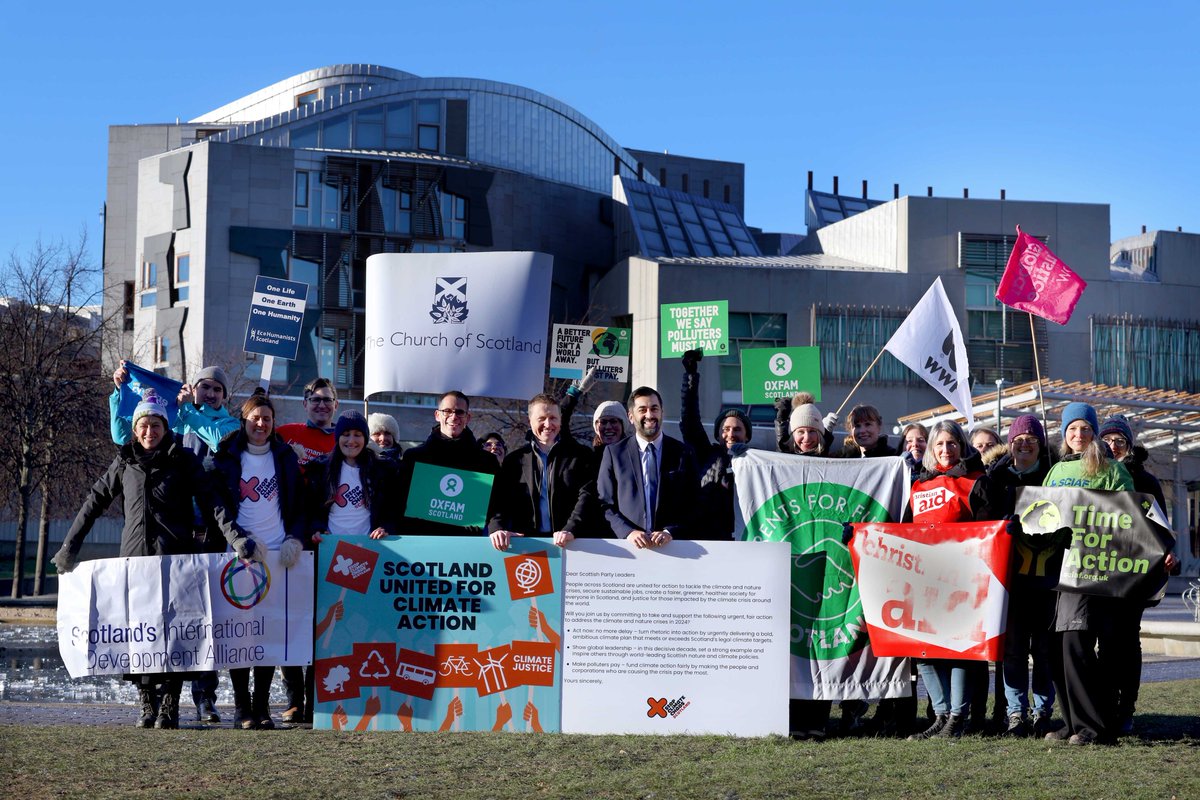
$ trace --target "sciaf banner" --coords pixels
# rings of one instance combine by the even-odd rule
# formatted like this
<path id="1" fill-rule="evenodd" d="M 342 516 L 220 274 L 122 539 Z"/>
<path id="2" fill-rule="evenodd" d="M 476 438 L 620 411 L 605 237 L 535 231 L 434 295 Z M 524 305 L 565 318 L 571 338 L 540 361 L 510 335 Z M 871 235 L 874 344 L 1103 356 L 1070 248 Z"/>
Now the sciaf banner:
<path id="1" fill-rule="evenodd" d="M 365 396 L 388 391 L 440 393 L 454 388 L 471 395 L 526 399 L 544 390 L 546 339 L 552 266 L 552 257 L 529 251 L 443 254 L 381 254 L 367 258 L 365 326 Z"/>
<path id="2" fill-rule="evenodd" d="M 460 730 L 558 731 L 560 727 L 562 558 L 560 549 L 541 538 L 514 539 L 509 552 L 496 551 L 486 537 L 405 537 L 375 541 L 363 536 L 327 540 L 319 550 L 315 673 L 316 708 L 314 727 L 341 730 L 455 731 Z"/>
<path id="3" fill-rule="evenodd" d="M 231 554 L 200 554 L 102 559 L 82 562 L 70 573 L 60 576 L 57 623 L 60 652 L 70 676 L 201 671 L 272 665 L 305 665 L 311 662 L 312 646 L 313 554 L 304 552 L 298 565 L 287 571 L 278 564 L 278 553 L 271 552 L 266 562 L 243 562 Z"/>
<path id="4" fill-rule="evenodd" d="M 841 460 L 803 457 L 752 450 L 733 458 L 739 519 L 735 536 L 751 541 L 781 541 L 791 543 L 792 575 L 791 673 L 793 698 L 829 700 L 904 697 L 910 693 L 909 663 L 902 659 L 878 658 L 871 649 L 849 551 L 842 542 L 842 525 L 847 522 L 883 522 L 899 519 L 908 500 L 909 480 L 907 468 L 901 458 Z"/>
<path id="5" fill-rule="evenodd" d="M 996 661 L 1001 655 L 1007 608 L 1007 586 L 1011 537 L 1005 532 L 1005 521 L 987 522 L 916 524 L 857 524 L 850 547 L 873 651 L 880 655 Z"/>
<path id="6" fill-rule="evenodd" d="M 1166 584 L 1165 556 L 1174 548 L 1174 538 L 1168 528 L 1165 516 L 1152 495 L 1133 492 L 1110 492 L 1059 487 L 1024 487 L 1017 491 L 1016 509 L 1025 531 L 1032 534 L 1064 531 L 1066 544 L 1057 590 L 1068 592 L 1144 600 L 1160 596 Z"/>

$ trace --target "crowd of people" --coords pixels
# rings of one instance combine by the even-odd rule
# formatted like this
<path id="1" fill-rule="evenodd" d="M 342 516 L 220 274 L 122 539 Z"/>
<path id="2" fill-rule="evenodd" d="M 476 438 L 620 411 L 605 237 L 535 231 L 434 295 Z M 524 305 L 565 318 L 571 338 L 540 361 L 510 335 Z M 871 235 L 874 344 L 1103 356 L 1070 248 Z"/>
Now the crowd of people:
<path id="1" fill-rule="evenodd" d="M 120 451 L 91 490 L 53 561 L 61 573 L 70 572 L 93 522 L 119 497 L 125 505 L 121 557 L 229 551 L 248 562 L 274 550 L 285 568 L 332 536 L 487 535 L 495 549 L 507 550 L 516 536 L 547 537 L 561 547 L 582 536 L 623 538 L 638 548 L 658 548 L 676 539 L 730 540 L 736 527 L 733 459 L 753 438 L 751 419 L 740 409 L 724 409 L 707 432 L 699 412 L 700 351 L 684 354 L 679 416 L 682 441 L 663 433 L 664 400 L 651 386 L 634 388 L 626 405 L 601 401 L 593 411 L 590 444 L 576 440 L 569 427 L 593 376 L 571 385 L 562 397 L 539 393 L 528 401 L 526 442 L 512 449 L 499 432 L 477 438 L 471 427 L 471 398 L 456 390 L 439 397 L 432 427 L 424 442 L 403 451 L 396 419 L 384 414 L 337 413 L 339 402 L 333 382 L 317 377 L 303 388 L 304 421 L 280 425 L 272 398 L 259 388 L 231 415 L 227 377 L 220 367 L 204 367 L 177 394 L 174 421 L 166 400 L 146 390 L 129 420 L 118 415 L 121 387 L 131 379 L 124 363 L 116 370 L 110 407 L 112 439 Z M 862 403 L 848 412 L 845 442 L 834 448 L 837 414 L 822 414 L 809 393 L 776 402 L 775 449 L 799 457 L 904 458 L 913 488 L 904 521 L 928 523 L 1007 519 L 1014 552 L 1003 661 L 995 665 L 994 711 L 988 719 L 989 666 L 981 661 L 934 659 L 918 661 L 911 697 L 880 701 L 871 720 L 864 701 L 842 701 L 840 733 L 866 731 L 918 740 L 955 738 L 974 731 L 1064 739 L 1079 745 L 1110 741 L 1132 728 L 1141 664 L 1138 630 L 1145 602 L 1055 592 L 1064 544 L 1062 535 L 1027 535 L 1013 516 L 1017 488 L 1038 485 L 1149 492 L 1166 506 L 1128 420 L 1118 415 L 1099 423 L 1094 408 L 1073 402 L 1062 411 L 1062 452 L 1052 453 L 1042 423 L 1033 414 L 1015 418 L 1005 434 L 987 427 L 966 432 L 953 421 L 907 425 L 892 449 L 878 409 Z M 461 526 L 414 516 L 406 503 L 417 464 L 493 476 L 485 527 Z M 215 672 L 125 676 L 139 687 L 141 727 L 178 728 L 183 681 L 190 681 L 198 721 L 217 724 Z M 230 670 L 237 728 L 273 729 L 269 697 L 275 666 Z M 312 668 L 282 667 L 287 703 L 282 722 L 311 722 L 314 700 Z M 824 738 L 831 718 L 829 701 L 791 701 L 791 728 L 805 738 Z M 929 696 L 927 719 L 921 721 L 914 684 L 918 674 Z M 933 490 L 952 499 L 927 508 L 917 500 Z M 1065 725 L 1051 722 L 1056 695 Z"/>

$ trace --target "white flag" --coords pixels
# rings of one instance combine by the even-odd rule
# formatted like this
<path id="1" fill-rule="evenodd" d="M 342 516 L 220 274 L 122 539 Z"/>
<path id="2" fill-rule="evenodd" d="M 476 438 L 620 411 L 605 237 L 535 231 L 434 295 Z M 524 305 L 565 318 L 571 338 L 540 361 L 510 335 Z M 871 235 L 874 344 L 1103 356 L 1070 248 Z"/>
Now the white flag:
<path id="1" fill-rule="evenodd" d="M 964 417 L 969 425 L 972 420 L 972 400 L 968 381 L 969 369 L 965 344 L 958 322 L 939 276 L 884 347 L 898 359 L 919 374 L 945 397 Z"/>

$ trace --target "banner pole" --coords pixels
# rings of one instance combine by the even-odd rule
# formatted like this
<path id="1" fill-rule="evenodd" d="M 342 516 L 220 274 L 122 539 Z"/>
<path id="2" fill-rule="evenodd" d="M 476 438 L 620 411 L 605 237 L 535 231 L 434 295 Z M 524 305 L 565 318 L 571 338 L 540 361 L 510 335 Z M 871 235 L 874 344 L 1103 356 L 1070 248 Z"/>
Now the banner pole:
<path id="1" fill-rule="evenodd" d="M 271 355 L 265 355 L 263 358 L 259 386 L 269 393 L 269 386 L 275 358 Z"/>
<path id="2" fill-rule="evenodd" d="M 1032 313 L 1027 312 L 1029 320 L 1031 332 L 1031 339 L 1033 350 L 1038 387 L 1038 394 L 1042 425 L 1044 431 L 1048 430 L 1046 418 L 1046 413 L 1042 388 L 1042 380 L 1036 340 L 1036 332 Z"/>
<path id="3" fill-rule="evenodd" d="M 886 346 L 880 350 L 880 351 L 851 390 L 843 402 L 834 413 L 840 418 L 843 409 L 849 403 L 850 399 L 862 383 L 886 350 Z"/>

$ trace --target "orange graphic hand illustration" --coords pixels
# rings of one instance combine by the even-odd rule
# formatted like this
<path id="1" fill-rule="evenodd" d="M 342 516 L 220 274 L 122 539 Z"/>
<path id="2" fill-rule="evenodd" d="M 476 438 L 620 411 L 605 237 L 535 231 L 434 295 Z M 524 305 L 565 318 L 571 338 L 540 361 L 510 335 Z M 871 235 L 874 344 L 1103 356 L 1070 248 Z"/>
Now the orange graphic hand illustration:
<path id="1" fill-rule="evenodd" d="M 402 730 L 410 732 L 413 730 L 412 720 L 413 712 L 413 707 L 407 698 L 400 706 L 396 713 Z"/>
<path id="2" fill-rule="evenodd" d="M 381 699 L 376 695 L 372 695 L 365 702 L 363 714 L 353 730 L 358 731 L 363 731 L 367 730 L 373 718 L 378 714 L 381 709 L 382 705 Z"/>
<path id="3" fill-rule="evenodd" d="M 524 719 L 529 723 L 533 732 L 541 733 L 543 730 L 540 724 L 539 719 L 538 710 L 532 702 L 528 702 L 524 711 Z"/>
<path id="4" fill-rule="evenodd" d="M 448 704 L 446 714 L 438 731 L 449 731 L 457 716 L 463 715 L 463 705 L 460 698 L 456 697 Z"/>
<path id="5" fill-rule="evenodd" d="M 339 702 L 332 715 L 332 724 L 335 731 L 342 731 L 348 723 L 348 716 L 343 707 Z"/>
<path id="6" fill-rule="evenodd" d="M 492 730 L 497 731 L 502 730 L 507 723 L 512 720 L 513 714 L 511 706 L 506 700 L 502 700 L 497 709 L 496 720 Z"/>

